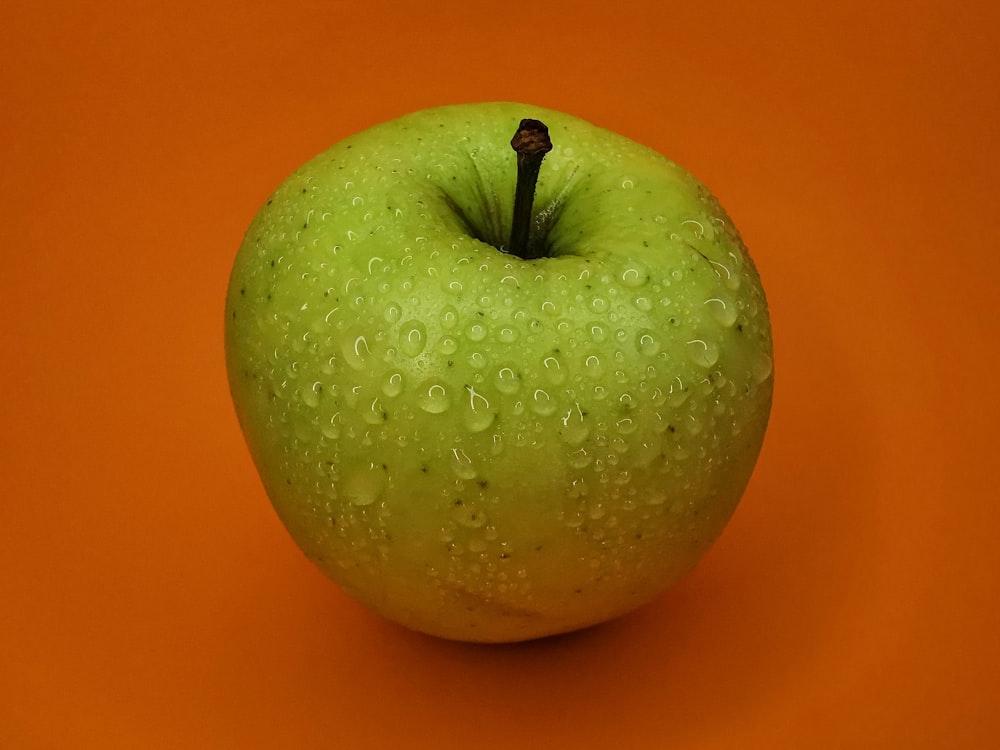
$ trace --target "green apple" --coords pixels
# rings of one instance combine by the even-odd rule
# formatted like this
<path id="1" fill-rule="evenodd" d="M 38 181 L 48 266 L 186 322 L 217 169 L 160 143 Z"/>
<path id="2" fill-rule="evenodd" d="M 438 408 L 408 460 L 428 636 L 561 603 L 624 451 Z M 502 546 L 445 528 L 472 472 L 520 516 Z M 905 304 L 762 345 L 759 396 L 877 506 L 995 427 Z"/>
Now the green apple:
<path id="1" fill-rule="evenodd" d="M 231 391 L 242 430 L 270 500 L 293 539 L 320 568 L 362 603 L 399 624 L 447 638 L 485 642 L 518 641 L 573 630 L 615 618 L 651 600 L 694 565 L 727 523 L 746 487 L 763 441 L 772 399 L 772 343 L 767 305 L 758 274 L 731 220 L 710 192 L 682 168 L 644 146 L 566 114 L 522 104 L 489 102 L 420 111 L 349 137 L 304 165 L 283 183 L 254 218 L 235 260 L 226 301 L 226 355 Z"/>

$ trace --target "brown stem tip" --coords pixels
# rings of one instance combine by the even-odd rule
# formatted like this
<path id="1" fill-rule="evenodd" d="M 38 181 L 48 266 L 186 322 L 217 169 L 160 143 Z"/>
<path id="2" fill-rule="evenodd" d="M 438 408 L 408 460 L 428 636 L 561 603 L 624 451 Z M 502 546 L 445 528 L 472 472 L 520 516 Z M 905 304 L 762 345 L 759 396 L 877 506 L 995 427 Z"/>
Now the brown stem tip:
<path id="1" fill-rule="evenodd" d="M 540 257 L 544 251 L 537 242 L 532 243 L 530 235 L 532 220 L 532 209 L 537 181 L 543 158 L 552 148 L 547 126 L 540 121 L 532 119 L 522 119 L 518 128 L 511 141 L 511 146 L 517 155 L 517 175 L 510 241 L 506 251 L 525 259 L 534 259 Z"/>
<path id="2" fill-rule="evenodd" d="M 532 119 L 522 119 L 518 129 L 511 141 L 511 146 L 520 158 L 538 155 L 542 157 L 552 149 L 552 145 L 546 125 L 540 121 Z"/>

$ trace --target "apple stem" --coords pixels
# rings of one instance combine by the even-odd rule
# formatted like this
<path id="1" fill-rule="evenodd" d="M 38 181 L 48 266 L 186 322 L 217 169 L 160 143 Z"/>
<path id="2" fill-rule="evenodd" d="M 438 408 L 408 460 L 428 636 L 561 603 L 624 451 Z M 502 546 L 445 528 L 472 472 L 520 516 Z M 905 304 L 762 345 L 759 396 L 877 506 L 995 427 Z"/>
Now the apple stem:
<path id="1" fill-rule="evenodd" d="M 532 210 L 537 181 L 544 156 L 552 149 L 547 126 L 538 120 L 530 119 L 522 119 L 517 131 L 511 141 L 511 146 L 517 155 L 517 177 L 510 240 L 506 251 L 526 260 L 536 259 L 544 255 L 544 248 L 537 242 L 532 246 L 530 235 L 532 220 Z"/>

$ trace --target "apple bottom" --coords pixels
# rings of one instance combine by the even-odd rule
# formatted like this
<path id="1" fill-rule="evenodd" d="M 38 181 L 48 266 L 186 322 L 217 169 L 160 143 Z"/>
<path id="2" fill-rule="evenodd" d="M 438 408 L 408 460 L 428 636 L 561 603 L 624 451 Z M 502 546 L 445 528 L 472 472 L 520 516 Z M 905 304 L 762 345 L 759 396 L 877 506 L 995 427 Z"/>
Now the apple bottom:
<path id="1" fill-rule="evenodd" d="M 368 608 L 389 620 L 407 628 L 450 640 L 487 643 L 511 643 L 566 633 L 594 626 L 617 618 L 635 610 L 655 599 L 670 583 L 694 565 L 693 560 L 686 568 L 666 573 L 650 570 L 650 578 L 660 582 L 656 585 L 607 579 L 568 591 L 564 587 L 541 593 L 526 600 L 519 597 L 507 597 L 501 590 L 494 594 L 462 589 L 461 585 L 443 581 L 433 596 L 433 604 L 429 602 L 427 592 L 417 592 L 405 579 L 398 578 L 380 582 L 381 589 L 376 597 L 369 584 L 361 583 L 355 588 L 343 579 L 340 584 L 344 590 Z"/>
<path id="2" fill-rule="evenodd" d="M 305 513 L 301 502 L 283 503 L 278 495 L 274 507 L 296 543 L 317 566 L 351 596 L 371 610 L 404 627 L 447 639 L 484 643 L 515 642 L 559 634 L 596 625 L 621 616 L 649 603 L 696 564 L 727 523 L 735 507 L 715 507 L 713 513 L 688 514 L 678 503 L 641 506 L 619 525 L 620 533 L 593 533 L 599 522 L 568 528 L 564 518 L 552 518 L 550 523 L 503 525 L 506 552 L 480 551 L 476 544 L 444 540 L 403 520 L 390 531 L 372 508 L 359 508 L 353 517 L 317 519 L 317 508 Z"/>

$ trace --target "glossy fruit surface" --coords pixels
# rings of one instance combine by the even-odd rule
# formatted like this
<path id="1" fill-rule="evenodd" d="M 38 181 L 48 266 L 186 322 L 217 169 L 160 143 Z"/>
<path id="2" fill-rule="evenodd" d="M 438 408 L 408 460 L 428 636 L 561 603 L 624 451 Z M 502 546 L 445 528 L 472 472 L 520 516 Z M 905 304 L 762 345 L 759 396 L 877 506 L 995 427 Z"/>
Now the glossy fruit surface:
<path id="1" fill-rule="evenodd" d="M 705 187 L 679 167 L 643 146 L 564 114 L 522 104 L 496 103 L 425 110 L 352 136 L 306 164 L 283 183 L 253 221 L 235 262 L 226 303 L 226 349 L 231 388 L 242 428 L 269 496 L 286 527 L 308 556 L 352 595 L 392 620 L 442 637 L 487 641 L 519 640 L 575 629 L 618 616 L 650 600 L 693 565 L 726 524 L 747 484 L 763 439 L 772 398 L 772 350 L 766 302 L 759 278 L 732 222 Z M 501 251 L 510 231 L 515 171 L 509 139 L 523 116 L 545 120 L 554 144 L 538 180 L 533 235 L 547 256 L 530 262 Z"/>

